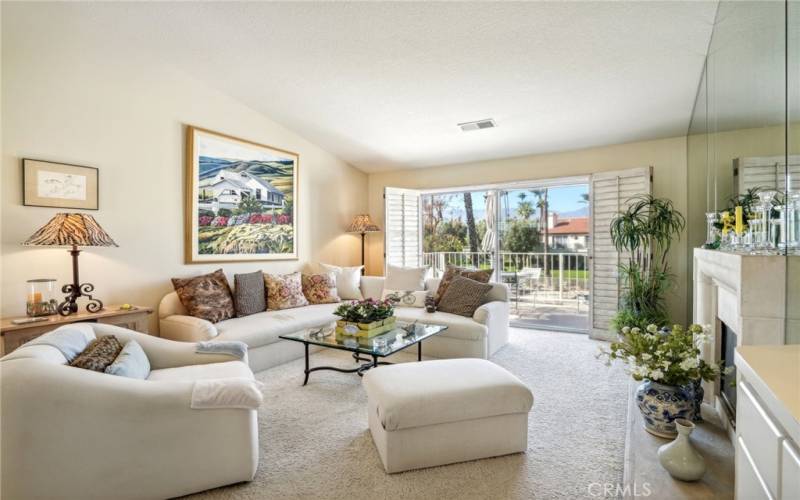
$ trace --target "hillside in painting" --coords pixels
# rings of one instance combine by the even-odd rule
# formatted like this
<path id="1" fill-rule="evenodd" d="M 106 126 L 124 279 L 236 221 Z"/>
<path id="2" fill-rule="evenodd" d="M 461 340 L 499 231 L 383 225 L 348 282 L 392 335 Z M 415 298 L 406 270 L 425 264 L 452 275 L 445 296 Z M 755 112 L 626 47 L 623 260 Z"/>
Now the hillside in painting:
<path id="1" fill-rule="evenodd" d="M 293 160 L 279 161 L 261 161 L 255 160 L 251 161 L 233 160 L 203 156 L 199 156 L 199 175 L 200 179 L 212 177 L 220 170 L 225 169 L 232 170 L 236 172 L 240 172 L 245 171 L 249 174 L 267 178 L 271 176 L 283 176 L 292 174 L 293 166 Z"/>

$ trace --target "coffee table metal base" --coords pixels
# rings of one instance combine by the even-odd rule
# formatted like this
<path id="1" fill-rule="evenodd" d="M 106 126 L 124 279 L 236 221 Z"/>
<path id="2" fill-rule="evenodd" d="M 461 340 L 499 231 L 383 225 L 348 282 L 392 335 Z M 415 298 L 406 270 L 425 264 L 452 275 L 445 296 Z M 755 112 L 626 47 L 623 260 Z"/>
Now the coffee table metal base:
<path id="1" fill-rule="evenodd" d="M 379 361 L 378 356 L 374 355 L 370 357 L 365 357 L 357 352 L 353 352 L 352 356 L 356 362 L 366 362 L 355 368 L 349 369 L 327 366 L 310 367 L 309 350 L 309 343 L 304 342 L 305 354 L 305 365 L 303 386 L 307 385 L 310 373 L 315 371 L 324 370 L 336 371 L 342 373 L 357 373 L 360 377 L 368 370 L 376 367 L 380 365 L 391 365 L 391 362 Z M 422 342 L 417 342 L 418 357 L 418 361 L 422 361 Z"/>

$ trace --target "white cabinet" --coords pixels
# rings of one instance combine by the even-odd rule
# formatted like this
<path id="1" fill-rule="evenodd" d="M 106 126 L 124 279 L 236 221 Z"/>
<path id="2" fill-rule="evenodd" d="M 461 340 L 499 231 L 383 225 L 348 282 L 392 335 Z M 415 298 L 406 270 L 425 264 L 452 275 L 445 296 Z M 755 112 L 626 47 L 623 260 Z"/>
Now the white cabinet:
<path id="1" fill-rule="evenodd" d="M 791 445 L 789 441 L 784 441 L 782 449 L 782 469 L 781 473 L 782 483 L 781 490 L 783 498 L 790 499 L 800 499 L 800 452 Z"/>
<path id="2" fill-rule="evenodd" d="M 738 371 L 736 414 L 736 480 L 735 491 L 737 500 L 800 500 L 800 454 L 797 449 L 800 438 L 800 418 L 796 415 L 800 393 L 800 346 L 739 346 L 736 355 L 736 364 Z"/>

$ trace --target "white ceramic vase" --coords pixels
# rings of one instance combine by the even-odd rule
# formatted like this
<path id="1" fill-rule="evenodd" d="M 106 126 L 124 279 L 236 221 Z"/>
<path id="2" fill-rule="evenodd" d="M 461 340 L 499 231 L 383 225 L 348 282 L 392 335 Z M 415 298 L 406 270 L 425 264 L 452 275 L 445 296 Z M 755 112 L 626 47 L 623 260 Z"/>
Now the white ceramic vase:
<path id="1" fill-rule="evenodd" d="M 701 479 L 707 469 L 704 459 L 693 447 L 690 440 L 690 435 L 696 426 L 691 421 L 684 419 L 677 419 L 674 421 L 678 433 L 677 437 L 671 442 L 660 447 L 657 452 L 660 464 L 675 478 L 684 481 L 695 481 Z"/>

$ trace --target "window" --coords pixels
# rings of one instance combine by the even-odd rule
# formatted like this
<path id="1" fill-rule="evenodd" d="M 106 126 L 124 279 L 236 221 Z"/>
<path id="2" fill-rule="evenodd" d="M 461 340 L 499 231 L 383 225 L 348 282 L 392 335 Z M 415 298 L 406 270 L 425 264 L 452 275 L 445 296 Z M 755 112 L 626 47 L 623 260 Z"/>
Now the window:
<path id="1" fill-rule="evenodd" d="M 257 200 L 261 200 L 262 198 L 262 190 L 259 188 L 257 188 L 256 191 L 256 198 Z"/>

